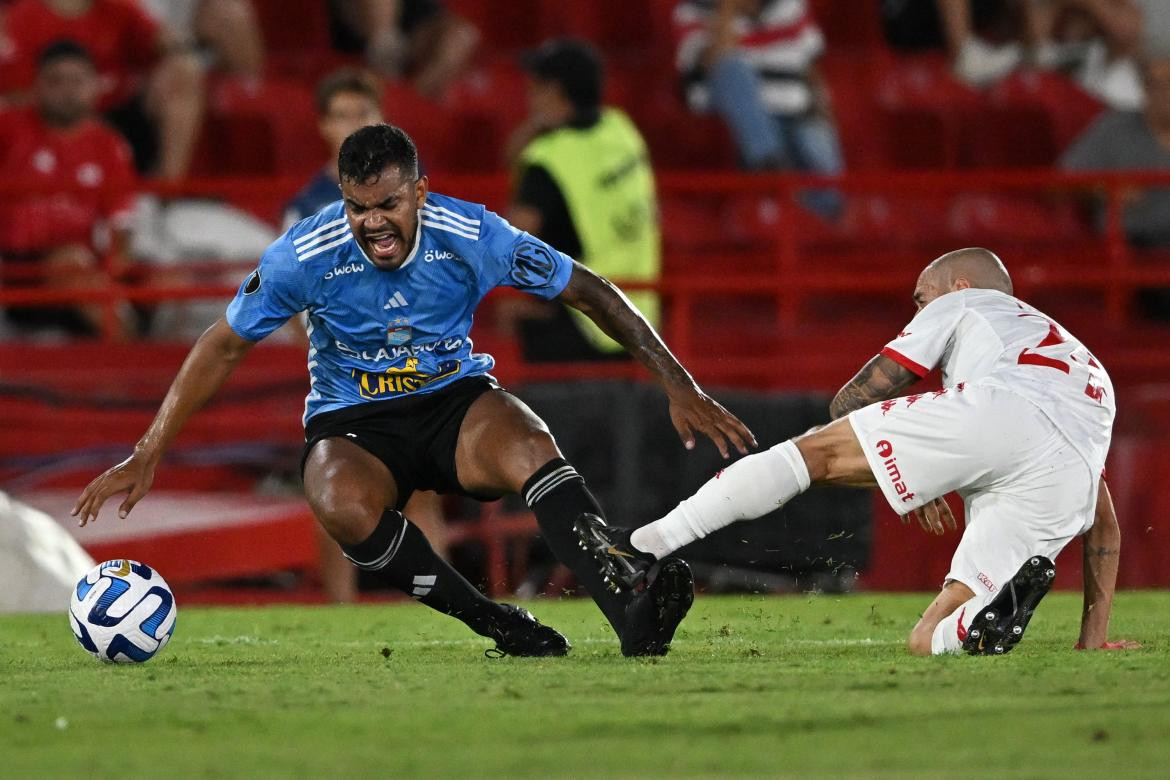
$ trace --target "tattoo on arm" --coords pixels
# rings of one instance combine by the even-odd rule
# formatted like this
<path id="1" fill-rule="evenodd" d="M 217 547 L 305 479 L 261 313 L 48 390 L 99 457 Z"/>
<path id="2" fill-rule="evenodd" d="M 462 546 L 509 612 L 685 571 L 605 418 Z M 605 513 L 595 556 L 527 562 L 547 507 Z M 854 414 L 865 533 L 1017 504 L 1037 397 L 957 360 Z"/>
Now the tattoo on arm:
<path id="1" fill-rule="evenodd" d="M 694 380 L 671 352 L 651 325 L 616 286 L 577 263 L 568 285 L 559 297 L 562 302 L 583 312 L 609 336 L 622 345 L 635 358 L 645 366 L 667 386 L 694 387 Z"/>
<path id="2" fill-rule="evenodd" d="M 1101 558 L 1105 558 L 1110 556 L 1119 554 L 1119 550 L 1102 546 L 1090 548 L 1086 550 L 1087 554 L 1096 556 Z"/>
<path id="3" fill-rule="evenodd" d="M 837 394 L 830 405 L 830 417 L 835 420 L 875 402 L 894 398 L 920 378 L 894 361 L 882 355 L 878 355 L 869 361 Z"/>

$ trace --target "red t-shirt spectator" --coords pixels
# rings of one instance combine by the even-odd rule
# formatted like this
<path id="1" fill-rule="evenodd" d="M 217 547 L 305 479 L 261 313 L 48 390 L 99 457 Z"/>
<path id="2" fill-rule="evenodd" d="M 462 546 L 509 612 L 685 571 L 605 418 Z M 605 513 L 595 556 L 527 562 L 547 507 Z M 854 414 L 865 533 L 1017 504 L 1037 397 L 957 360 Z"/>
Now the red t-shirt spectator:
<path id="1" fill-rule="evenodd" d="M 0 113 L 0 181 L 21 186 L 64 188 L 58 193 L 0 193 L 0 254 L 28 255 L 71 244 L 93 245 L 94 229 L 102 221 L 115 230 L 127 228 L 134 209 L 135 174 L 129 147 L 115 131 L 97 120 L 86 120 L 73 129 L 63 131 L 47 126 L 33 109 Z"/>
<path id="2" fill-rule="evenodd" d="M 41 0 L 17 0 L 5 11 L 0 49 L 0 93 L 27 90 L 35 80 L 37 57 L 48 44 L 61 39 L 72 40 L 84 47 L 93 58 L 102 86 L 99 108 L 103 110 L 125 103 L 138 90 L 146 71 L 158 60 L 160 31 L 158 24 L 132 0 L 95 0 L 89 10 L 75 18 L 60 16 Z"/>

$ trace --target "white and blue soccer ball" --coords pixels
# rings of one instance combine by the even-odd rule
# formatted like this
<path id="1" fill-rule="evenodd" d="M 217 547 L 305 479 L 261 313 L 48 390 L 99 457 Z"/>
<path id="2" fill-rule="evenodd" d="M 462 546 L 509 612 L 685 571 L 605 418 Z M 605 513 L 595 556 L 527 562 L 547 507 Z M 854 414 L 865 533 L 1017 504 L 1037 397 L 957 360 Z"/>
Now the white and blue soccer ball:
<path id="1" fill-rule="evenodd" d="M 102 661 L 124 663 L 140 663 L 149 660 L 167 644 L 174 630 L 177 611 L 172 591 L 160 574 L 147 565 L 131 560 L 118 559 L 101 563 L 82 578 L 75 587 L 70 600 L 69 619 L 74 635 L 83 649 Z"/>

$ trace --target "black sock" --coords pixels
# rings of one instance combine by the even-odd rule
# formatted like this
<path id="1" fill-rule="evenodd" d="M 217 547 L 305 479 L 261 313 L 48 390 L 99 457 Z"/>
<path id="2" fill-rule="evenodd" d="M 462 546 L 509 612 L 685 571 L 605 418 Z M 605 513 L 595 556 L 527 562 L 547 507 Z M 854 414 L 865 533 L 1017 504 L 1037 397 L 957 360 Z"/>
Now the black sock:
<path id="1" fill-rule="evenodd" d="M 386 510 L 371 536 L 357 545 L 343 547 L 344 555 L 359 568 L 376 572 L 389 584 L 407 593 L 427 606 L 461 620 L 477 633 L 484 635 L 494 626 L 501 613 L 501 606 L 487 598 L 434 552 L 422 531 L 396 510 Z"/>
<path id="2" fill-rule="evenodd" d="M 624 621 L 625 608 L 629 601 L 627 596 L 612 593 L 606 586 L 591 556 L 580 548 L 571 526 L 582 513 L 591 513 L 603 517 L 602 509 L 586 486 L 582 477 L 564 459 L 555 458 L 536 471 L 523 486 L 522 496 L 536 516 L 541 532 L 555 557 L 570 569 L 594 600 L 620 636 Z"/>

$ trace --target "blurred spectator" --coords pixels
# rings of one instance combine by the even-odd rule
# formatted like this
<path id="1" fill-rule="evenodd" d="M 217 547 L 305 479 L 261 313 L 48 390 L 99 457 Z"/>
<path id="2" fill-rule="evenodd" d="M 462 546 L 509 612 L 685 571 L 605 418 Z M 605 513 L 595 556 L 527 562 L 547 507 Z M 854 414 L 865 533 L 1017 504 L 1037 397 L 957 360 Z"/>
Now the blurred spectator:
<path id="1" fill-rule="evenodd" d="M 94 116 L 99 89 L 98 74 L 89 53 L 74 41 L 57 41 L 44 48 L 38 60 L 33 92 L 34 107 L 11 111 L 0 117 L 0 180 L 13 185 L 61 189 L 0 196 L 0 260 L 5 286 L 36 284 L 48 287 L 82 289 L 100 287 L 106 282 L 98 254 L 107 249 L 111 271 L 119 270 L 129 238 L 128 227 L 133 214 L 135 178 L 129 149 L 122 138 Z M 5 315 L 14 326 L 31 330 L 62 329 L 74 335 L 93 335 L 101 325 L 101 307 L 57 308 L 11 308 Z"/>
<path id="2" fill-rule="evenodd" d="M 1143 111 L 1112 111 L 1100 117 L 1075 141 L 1062 157 L 1061 164 L 1065 170 L 1076 171 L 1170 171 L 1170 45 L 1156 51 L 1151 51 L 1142 68 L 1147 103 Z M 1129 241 L 1141 247 L 1170 247 L 1170 188 L 1154 188 L 1146 190 L 1135 189 L 1126 194 L 1122 226 Z M 1155 291 L 1142 297 L 1151 313 L 1166 317 L 1170 316 L 1170 291 Z"/>
<path id="3" fill-rule="evenodd" d="M 161 23 L 176 33 L 181 40 L 199 47 L 207 65 L 229 75 L 256 82 L 262 76 L 265 52 L 263 36 L 253 3 L 249 0 L 143 0 L 144 7 Z"/>
<path id="4" fill-rule="evenodd" d="M 618 109 L 600 106 L 603 89 L 602 63 L 594 48 L 583 42 L 567 39 L 550 41 L 524 58 L 531 78 L 529 116 L 508 142 L 509 153 L 517 168 L 517 183 L 509 216 L 511 224 L 542 239 L 606 277 L 622 280 L 656 281 L 660 273 L 661 253 L 655 185 L 645 142 L 629 118 Z M 508 317 L 520 318 L 521 344 L 528 361 L 569 361 L 627 358 L 625 350 L 584 317 L 559 305 L 514 298 Z M 659 299 L 654 291 L 630 291 L 627 296 L 655 326 L 659 321 Z"/>
<path id="5" fill-rule="evenodd" d="M 941 23 L 957 77 L 975 86 L 988 86 L 1026 63 L 1045 69 L 1065 68 L 1086 89 L 1115 108 L 1138 108 L 1142 99 L 1140 81 L 1133 58 L 1140 39 L 1141 11 L 1132 0 L 1017 0 L 1018 19 L 1013 40 L 1000 44 L 989 43 L 977 34 L 973 23 L 972 0 L 936 0 Z"/>
<path id="6" fill-rule="evenodd" d="M 1024 60 L 1024 51 L 1018 40 L 997 44 L 991 43 L 977 34 L 973 20 L 973 0 L 935 0 L 944 37 L 951 56 L 955 76 L 975 86 L 985 86 L 1002 78 L 1020 66 Z M 1023 0 L 1024 6 L 1031 6 L 1030 0 Z"/>
<path id="7" fill-rule="evenodd" d="M 1060 162 L 1064 169 L 1074 171 L 1145 171 L 1170 170 L 1170 57 L 1146 60 L 1142 69 L 1147 97 L 1144 111 L 1111 111 L 1098 118 L 1064 153 Z M 1124 214 L 1125 231 L 1130 240 L 1144 246 L 1170 246 L 1170 191 L 1157 189 L 1152 191 L 1131 193 Z"/>
<path id="8" fill-rule="evenodd" d="M 376 71 L 389 78 L 409 77 L 420 94 L 432 98 L 438 97 L 462 71 L 474 52 L 479 40 L 478 32 L 470 23 L 449 11 L 440 0 L 332 0 L 331 4 L 339 46 L 344 50 L 364 50 L 368 65 Z"/>
<path id="9" fill-rule="evenodd" d="M 286 227 L 315 213 L 328 204 L 341 199 L 337 165 L 337 157 L 342 143 L 350 134 L 363 127 L 382 122 L 382 88 L 377 79 L 367 72 L 352 68 L 342 68 L 324 77 L 317 86 L 315 98 L 319 131 L 331 154 L 321 168 L 286 206 L 284 223 Z"/>
<path id="10" fill-rule="evenodd" d="M 787 169 L 825 174 L 841 173 L 843 162 L 837 133 L 830 116 L 828 95 L 815 63 L 824 49 L 823 37 L 811 14 L 806 0 L 687 0 L 676 5 L 673 18 L 679 41 L 676 60 L 684 80 L 688 102 L 694 111 L 716 111 L 732 131 L 744 166 L 750 170 Z"/>
<path id="11" fill-rule="evenodd" d="M 0 92 L 19 94 L 33 85 L 38 55 L 50 42 L 60 39 L 75 40 L 90 52 L 100 78 L 99 107 L 131 143 L 138 169 L 170 180 L 182 177 L 188 169 L 203 117 L 204 95 L 202 71 L 197 56 L 183 48 L 175 35 L 158 24 L 131 0 L 16 0 L 4 14 L 4 41 L 0 43 Z"/>

